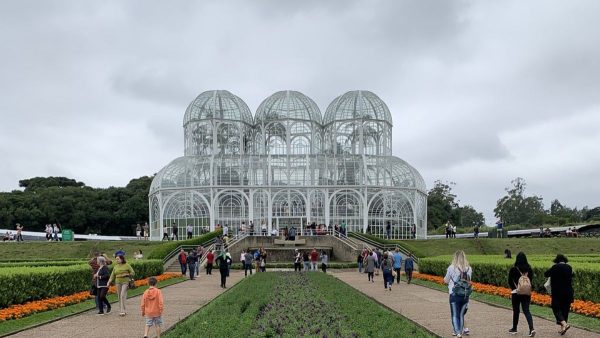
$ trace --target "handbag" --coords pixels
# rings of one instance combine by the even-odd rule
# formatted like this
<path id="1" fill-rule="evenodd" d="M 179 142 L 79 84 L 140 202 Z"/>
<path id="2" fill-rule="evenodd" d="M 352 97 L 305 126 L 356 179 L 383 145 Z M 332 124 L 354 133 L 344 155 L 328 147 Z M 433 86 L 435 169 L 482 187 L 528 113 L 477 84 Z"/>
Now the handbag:
<path id="1" fill-rule="evenodd" d="M 544 286 L 547 292 L 547 294 L 551 294 L 551 277 L 548 277 L 548 278 L 544 284 Z"/>
<path id="2" fill-rule="evenodd" d="M 128 289 L 134 289 L 138 286 L 135 285 L 135 281 L 131 276 L 128 282 Z"/>
<path id="3" fill-rule="evenodd" d="M 89 294 L 92 295 L 97 295 L 97 290 L 98 292 L 96 285 L 94 284 L 93 283 L 90 287 Z"/>

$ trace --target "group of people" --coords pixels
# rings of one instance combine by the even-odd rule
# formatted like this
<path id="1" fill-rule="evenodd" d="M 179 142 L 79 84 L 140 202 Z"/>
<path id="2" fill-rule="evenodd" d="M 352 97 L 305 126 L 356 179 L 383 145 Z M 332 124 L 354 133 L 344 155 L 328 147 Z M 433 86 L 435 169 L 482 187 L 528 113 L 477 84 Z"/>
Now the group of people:
<path id="1" fill-rule="evenodd" d="M 144 239 L 145 240 L 149 240 L 149 226 L 147 222 L 143 225 L 142 225 L 139 223 L 136 224 L 136 228 L 135 230 L 137 239 L 140 240 Z"/>
<path id="2" fill-rule="evenodd" d="M 403 257 L 398 248 L 393 251 L 382 252 L 377 249 L 371 250 L 365 249 L 357 256 L 358 272 L 361 273 L 366 273 L 369 281 L 374 283 L 375 275 L 379 275 L 379 271 L 381 270 L 383 277 L 384 289 L 391 291 L 395 279 L 397 284 L 400 284 Z M 414 268 L 414 259 L 411 253 L 404 261 L 404 269 L 408 284 L 410 284 L 412 280 L 412 276 Z"/>
<path id="3" fill-rule="evenodd" d="M 294 264 L 294 271 L 306 271 L 304 272 L 313 271 L 317 271 L 318 267 L 318 261 L 321 260 L 321 270 L 326 274 L 329 263 L 329 256 L 327 251 L 323 250 L 319 253 L 314 247 L 310 252 L 307 250 L 301 252 L 295 248 L 293 260 Z"/>
<path id="4" fill-rule="evenodd" d="M 446 238 L 456 238 L 456 234 L 457 230 L 456 225 L 453 224 L 449 221 L 447 221 L 445 225 L 445 234 Z"/>
<path id="5" fill-rule="evenodd" d="M 444 281 L 448 286 L 453 332 L 455 336 L 459 338 L 469 333 L 469 329 L 465 327 L 465 316 L 468 310 L 469 297 L 472 291 L 471 280 L 473 271 L 463 250 L 455 251 L 452 262 L 447 269 Z M 573 273 L 571 266 L 567 264 L 568 258 L 559 253 L 553 261 L 554 265 L 544 272 L 544 276 L 548 278 L 545 286 L 551 289 L 551 305 L 556 322 L 560 326 L 559 333 L 563 336 L 569 329 L 568 318 L 571 304 L 574 300 L 574 291 L 572 283 Z M 514 264 L 508 272 L 507 283 L 511 290 L 511 300 L 513 313 L 512 326 L 508 331 L 509 334 L 517 334 L 520 311 L 522 310 L 528 323 L 529 337 L 533 337 L 537 334 L 533 324 L 533 319 L 529 308 L 531 302 L 532 282 L 534 273 L 524 252 L 518 252 Z"/>
<path id="6" fill-rule="evenodd" d="M 109 258 L 106 254 L 95 251 L 94 256 L 88 262 L 92 271 L 91 281 L 92 285 L 90 291 L 95 297 L 96 307 L 98 315 L 104 315 L 112 312 L 112 307 L 107 298 L 109 288 L 113 283 L 116 285 L 117 291 L 119 310 L 119 316 L 127 316 L 126 302 L 128 289 L 134 281 L 134 277 L 135 273 L 131 265 L 127 263 L 124 251 L 120 250 L 114 253 L 114 257 L 115 264 L 110 272 L 108 266 L 113 265 L 113 259 Z M 143 294 L 140 305 L 141 313 L 145 320 L 144 337 L 148 337 L 149 330 L 153 325 L 156 330 L 157 337 L 160 337 L 162 322 L 162 313 L 164 309 L 162 292 L 157 287 L 157 279 L 151 276 L 148 280 L 149 287 Z"/>
<path id="7" fill-rule="evenodd" d="M 49 241 L 59 241 L 59 239 L 58 235 L 61 231 L 61 229 L 60 224 L 46 224 L 45 227 L 46 240 Z"/>

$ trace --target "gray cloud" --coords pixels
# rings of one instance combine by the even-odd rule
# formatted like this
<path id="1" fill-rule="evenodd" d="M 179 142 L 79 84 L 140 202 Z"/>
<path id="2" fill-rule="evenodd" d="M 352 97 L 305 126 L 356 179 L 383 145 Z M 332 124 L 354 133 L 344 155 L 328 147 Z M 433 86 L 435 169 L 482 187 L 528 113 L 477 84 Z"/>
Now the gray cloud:
<path id="1" fill-rule="evenodd" d="M 245 2 L 194 2 L 165 3 L 148 1 L 64 2 L 3 1 L 0 5 L 0 42 L 3 46 L 0 109 L 0 190 L 16 189 L 18 180 L 32 176 L 67 175 L 95 186 L 123 185 L 132 178 L 153 173 L 183 152 L 182 117 L 189 102 L 203 90 L 227 89 L 244 99 L 254 111 L 263 99 L 278 90 L 295 89 L 312 97 L 323 111 L 335 97 L 349 90 L 366 89 L 377 93 L 392 109 L 394 121 L 394 154 L 409 161 L 423 174 L 430 187 L 436 179 L 455 181 L 460 201 L 481 209 L 491 221 L 494 204 L 514 176 L 525 177 L 532 192 L 573 206 L 600 204 L 589 187 L 599 185 L 598 171 L 600 160 L 590 146 L 600 142 L 595 122 L 600 113 L 600 35 L 600 3 L 593 1 L 470 2 L 464 1 L 374 1 Z"/>

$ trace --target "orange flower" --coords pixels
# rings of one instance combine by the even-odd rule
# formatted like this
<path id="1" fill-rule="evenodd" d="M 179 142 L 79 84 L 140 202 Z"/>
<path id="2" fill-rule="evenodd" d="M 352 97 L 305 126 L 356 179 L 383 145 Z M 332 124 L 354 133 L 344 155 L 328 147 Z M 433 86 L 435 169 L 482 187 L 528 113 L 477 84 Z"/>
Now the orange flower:
<path id="1" fill-rule="evenodd" d="M 600 318 L 600 303 L 595 303 L 590 301 L 576 300 L 571 304 L 571 310 L 577 313 L 592 317 Z M 472 284 L 474 291 L 487 294 L 500 296 L 506 298 L 511 298 L 511 290 L 508 288 L 474 282 Z M 532 303 L 543 306 L 550 306 L 551 302 L 551 296 L 545 294 L 541 294 L 536 292 L 532 292 L 531 297 Z M 444 277 L 420 273 L 414 273 L 412 278 L 433 282 L 439 284 L 445 284 L 443 278 Z"/>
<path id="2" fill-rule="evenodd" d="M 0 321 L 4 321 L 13 319 L 17 319 L 36 313 L 50 310 L 81 302 L 93 297 L 86 291 L 66 296 L 62 296 L 33 301 L 18 305 L 14 305 L 4 309 L 0 309 Z M 158 281 L 164 280 L 177 277 L 182 275 L 177 273 L 165 273 L 156 277 Z M 143 286 L 147 284 L 147 279 L 135 281 L 136 286 Z M 109 293 L 114 293 L 116 289 L 114 286 L 109 288 Z"/>

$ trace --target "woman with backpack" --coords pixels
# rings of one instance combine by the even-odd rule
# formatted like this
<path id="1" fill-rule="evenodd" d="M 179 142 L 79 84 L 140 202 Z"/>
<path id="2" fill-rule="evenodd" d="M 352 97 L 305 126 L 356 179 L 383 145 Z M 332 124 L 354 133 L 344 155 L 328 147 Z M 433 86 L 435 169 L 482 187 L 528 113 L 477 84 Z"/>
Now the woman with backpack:
<path id="1" fill-rule="evenodd" d="M 571 266 L 567 264 L 568 260 L 564 255 L 558 254 L 553 262 L 555 263 L 550 269 L 545 272 L 545 277 L 550 278 L 551 296 L 551 305 L 557 324 L 561 326 L 559 333 L 563 336 L 571 326 L 567 323 L 571 304 L 574 299 L 574 291 L 572 283 L 573 275 L 573 271 Z"/>
<path id="2" fill-rule="evenodd" d="M 510 334 L 516 335 L 520 312 L 520 307 L 522 309 L 529 327 L 529 337 L 534 337 L 536 333 L 533 324 L 533 320 L 529 308 L 531 301 L 531 293 L 532 289 L 531 284 L 531 280 L 533 280 L 533 271 L 528 262 L 526 256 L 523 252 L 518 252 L 514 265 L 509 271 L 508 276 L 508 284 L 511 290 L 511 297 L 513 313 L 513 320 L 512 327 L 509 331 Z"/>
<path id="3" fill-rule="evenodd" d="M 451 316 L 454 333 L 457 338 L 462 338 L 464 331 L 464 317 L 472 290 L 471 282 L 472 270 L 466 258 L 465 254 L 461 249 L 455 252 L 451 265 L 448 268 L 443 281 L 448 284 L 449 294 L 449 300 L 451 312 Z"/>

